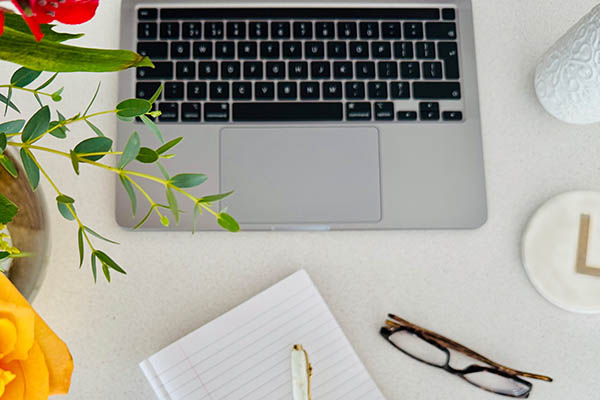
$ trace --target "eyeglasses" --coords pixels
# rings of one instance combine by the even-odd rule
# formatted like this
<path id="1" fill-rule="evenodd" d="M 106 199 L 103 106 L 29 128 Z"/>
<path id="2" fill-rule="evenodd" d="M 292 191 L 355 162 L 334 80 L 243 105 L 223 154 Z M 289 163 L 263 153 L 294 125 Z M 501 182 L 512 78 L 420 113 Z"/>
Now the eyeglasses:
<path id="1" fill-rule="evenodd" d="M 524 377 L 536 379 L 552 383 L 552 378 L 546 376 L 524 372 L 512 369 L 492 361 L 468 348 L 442 336 L 413 324 L 392 314 L 388 314 L 390 320 L 386 320 L 386 326 L 382 327 L 380 331 L 381 335 L 400 351 L 413 358 L 429 365 L 443 369 L 450 373 L 459 376 L 468 382 L 484 390 L 509 397 L 520 398 L 528 398 L 533 385 L 519 377 Z M 472 364 L 463 369 L 456 369 L 450 366 L 451 350 L 459 352 L 488 366 Z"/>

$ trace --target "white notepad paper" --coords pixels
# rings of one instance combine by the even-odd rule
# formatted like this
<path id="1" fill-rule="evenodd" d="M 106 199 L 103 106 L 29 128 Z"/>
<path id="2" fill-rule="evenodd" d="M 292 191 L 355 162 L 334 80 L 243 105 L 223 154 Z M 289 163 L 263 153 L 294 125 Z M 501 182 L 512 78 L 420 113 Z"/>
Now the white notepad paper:
<path id="1" fill-rule="evenodd" d="M 321 296 L 305 271 L 299 271 L 225 314 L 170 345 L 142 362 L 140 366 L 160 400 L 292 400 L 290 356 L 293 344 L 302 344 L 307 351 L 313 368 L 312 387 L 312 399 L 317 400 L 384 400 L 383 396 L 359 359 Z"/>

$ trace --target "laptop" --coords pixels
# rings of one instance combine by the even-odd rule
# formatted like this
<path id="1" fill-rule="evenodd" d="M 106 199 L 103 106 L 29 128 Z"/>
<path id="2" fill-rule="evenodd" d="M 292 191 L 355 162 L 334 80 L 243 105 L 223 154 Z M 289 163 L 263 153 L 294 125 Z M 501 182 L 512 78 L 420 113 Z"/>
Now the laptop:
<path id="1" fill-rule="evenodd" d="M 120 76 L 120 98 L 149 98 L 161 84 L 165 87 L 156 107 L 163 113 L 156 120 L 166 139 L 185 138 L 174 150 L 175 157 L 162 162 L 171 173 L 202 172 L 210 178 L 191 192 L 197 196 L 234 191 L 232 196 L 212 205 L 235 216 L 244 230 L 438 229 L 477 228 L 485 222 L 487 213 L 471 0 L 405 1 L 257 1 L 189 0 L 175 1 L 123 0 L 121 20 L 121 47 L 148 56 L 157 67 L 123 71 Z M 116 198 L 116 216 L 119 224 L 127 228 L 135 225 L 126 191 L 118 184 Z M 190 230 L 193 223 L 193 205 L 183 197 L 178 200 L 184 213 L 179 225 L 171 224 L 170 230 Z M 135 126 L 119 123 L 117 146 L 122 149 Z M 161 143 L 139 122 L 143 145 L 157 148 Z M 165 199 L 164 188 L 158 184 L 140 181 L 155 199 Z M 213 217 L 200 217 L 199 230 L 220 230 Z M 159 174 L 157 166 L 131 163 L 128 169 Z M 145 229 L 163 228 L 154 215 L 146 223 Z M 137 195 L 140 210 L 146 198 Z"/>

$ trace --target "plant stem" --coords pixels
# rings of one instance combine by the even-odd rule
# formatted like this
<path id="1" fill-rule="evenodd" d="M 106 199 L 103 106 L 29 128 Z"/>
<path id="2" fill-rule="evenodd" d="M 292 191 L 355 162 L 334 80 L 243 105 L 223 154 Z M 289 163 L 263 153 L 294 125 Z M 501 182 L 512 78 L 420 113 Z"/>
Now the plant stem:
<path id="1" fill-rule="evenodd" d="M 6 84 L 4 85 L 0 85 L 0 88 L 11 88 L 16 90 L 20 90 L 36 94 L 45 96 L 52 97 L 52 94 L 47 93 L 35 90 L 22 87 L 15 86 L 11 84 Z"/>

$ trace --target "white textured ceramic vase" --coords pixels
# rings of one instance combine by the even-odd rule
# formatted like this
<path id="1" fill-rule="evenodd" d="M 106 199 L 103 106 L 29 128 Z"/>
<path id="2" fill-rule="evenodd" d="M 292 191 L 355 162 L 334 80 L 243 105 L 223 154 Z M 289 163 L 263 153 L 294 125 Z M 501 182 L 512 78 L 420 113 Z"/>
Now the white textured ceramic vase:
<path id="1" fill-rule="evenodd" d="M 600 5 L 594 8 L 553 45 L 543 58 L 536 70 L 535 83 L 536 92 L 540 102 L 547 111 L 555 117 L 568 123 L 585 124 L 600 122 Z"/>

